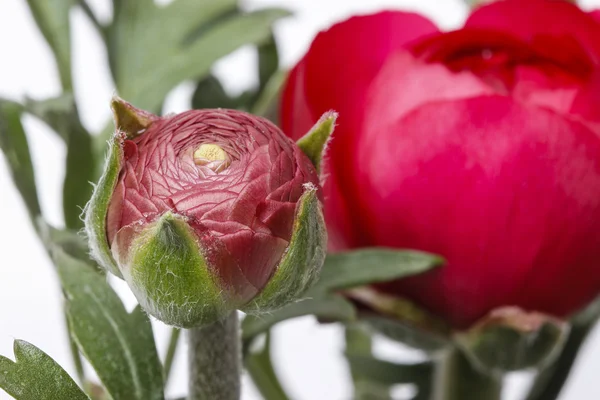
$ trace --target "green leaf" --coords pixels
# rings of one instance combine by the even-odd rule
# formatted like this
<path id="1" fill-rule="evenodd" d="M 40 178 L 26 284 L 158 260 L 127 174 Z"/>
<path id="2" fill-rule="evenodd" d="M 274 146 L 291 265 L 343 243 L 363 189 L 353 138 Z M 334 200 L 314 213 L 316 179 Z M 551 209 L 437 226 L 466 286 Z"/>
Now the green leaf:
<path id="1" fill-rule="evenodd" d="M 157 113 L 159 107 L 167 93 L 179 83 L 188 79 L 200 79 L 206 76 L 214 62 L 245 44 L 260 44 L 269 40 L 271 23 L 289 13 L 280 10 L 270 9 L 248 13 L 238 12 L 234 0 L 208 0 L 200 2 L 196 0 L 177 0 L 165 7 L 158 7 L 151 0 L 131 1 L 114 1 L 114 21 L 108 29 L 108 44 L 111 67 L 119 95 L 141 108 Z"/>
<path id="2" fill-rule="evenodd" d="M 279 65 L 279 56 L 277 47 L 273 33 L 271 32 L 269 39 L 258 47 L 259 80 L 259 93 L 263 90 L 274 74 L 278 71 Z"/>
<path id="3" fill-rule="evenodd" d="M 318 197 L 316 187 L 307 188 L 298 202 L 291 239 L 288 247 L 275 273 L 259 295 L 241 309 L 245 312 L 256 311 L 260 313 L 270 310 L 274 310 L 301 298 L 304 294 L 315 282 L 319 277 L 326 254 L 326 247 L 327 237 L 324 217 L 322 211 L 322 205 Z"/>
<path id="4" fill-rule="evenodd" d="M 69 12 L 71 7 L 75 2 L 72 0 L 27 0 L 31 11 L 38 26 L 53 52 L 58 68 L 62 86 L 65 91 L 72 91 L 71 65 L 71 50 L 70 35 Z"/>
<path id="5" fill-rule="evenodd" d="M 311 292 L 322 291 L 331 291 L 351 288 L 379 282 L 383 282 L 420 274 L 442 265 L 443 259 L 438 256 L 418 251 L 398 250 L 379 248 L 357 250 L 343 253 L 328 254 L 319 280 Z"/>
<path id="6" fill-rule="evenodd" d="M 34 174 L 34 170 L 27 140 L 21 121 L 22 106 L 16 103 L 8 101 L 0 100 L 0 148 L 3 152 L 14 182 L 22 197 L 26 205 L 29 214 L 34 224 L 37 217 L 41 215 L 41 209 L 39 204 Z"/>
<path id="7" fill-rule="evenodd" d="M 271 77 L 257 97 L 252 107 L 252 113 L 258 115 L 268 118 L 272 121 L 277 124 L 278 118 L 278 113 L 279 97 L 283 86 L 287 78 L 288 72 L 283 70 L 279 70 L 271 76 Z"/>
<path id="8" fill-rule="evenodd" d="M 504 307 L 493 310 L 474 324 L 466 331 L 459 332 L 454 335 L 455 342 L 462 348 L 467 356 L 476 367 L 489 374 L 503 373 L 533 368 L 541 368 L 554 360 L 561 351 L 565 342 L 569 328 L 568 323 L 540 313 L 528 312 L 515 307 Z"/>
<path id="9" fill-rule="evenodd" d="M 433 363 L 428 361 L 426 362 L 411 364 L 398 364 L 377 359 L 371 356 L 352 354 L 347 354 L 346 357 L 353 366 L 353 370 L 364 379 L 387 385 L 413 383 L 419 386 L 427 384 L 431 378 L 434 368 Z"/>
<path id="10" fill-rule="evenodd" d="M 73 96 L 69 94 L 65 94 L 58 97 L 40 101 L 27 100 L 25 107 L 27 111 L 44 121 L 63 138 L 67 145 L 66 168 L 63 190 L 63 208 L 65 220 L 67 227 L 73 229 L 79 229 L 83 227 L 83 222 L 80 217 L 81 213 L 92 193 L 93 189 L 91 182 L 95 180 L 96 165 L 92 138 L 80 122 Z"/>
<path id="11" fill-rule="evenodd" d="M 43 121 L 55 131 L 64 141 L 68 141 L 69 119 L 67 116 L 73 114 L 75 109 L 75 104 L 73 94 L 69 93 L 64 93 L 57 97 L 40 100 L 26 99 L 24 107 L 27 112 Z"/>
<path id="12" fill-rule="evenodd" d="M 356 317 L 356 311 L 351 303 L 346 300 L 342 297 L 337 295 L 332 295 L 323 297 L 302 300 L 270 313 L 256 316 L 248 314 L 242 323 L 242 338 L 245 342 L 251 340 L 258 335 L 267 331 L 274 325 L 282 321 L 303 316 L 312 315 L 324 320 L 335 321 L 353 321 Z"/>
<path id="13" fill-rule="evenodd" d="M 199 81 L 192 97 L 192 108 L 196 109 L 215 108 L 226 108 L 233 109 L 238 108 L 239 105 L 236 100 L 229 97 L 226 93 L 220 81 L 212 75 L 208 75 L 203 79 Z"/>
<path id="14" fill-rule="evenodd" d="M 86 262 L 90 262 L 89 248 L 87 243 L 83 236 L 76 231 L 65 229 L 57 229 L 53 227 L 40 218 L 38 218 L 37 223 L 39 234 L 47 249 L 51 249 L 55 246 L 57 246 L 71 256 L 75 258 Z"/>
<path id="15" fill-rule="evenodd" d="M 284 389 L 279 381 L 271 360 L 271 340 L 271 336 L 268 331 L 265 335 L 265 339 L 261 349 L 253 348 L 261 343 L 256 343 L 252 344 L 244 359 L 245 367 L 256 386 L 265 400 L 288 400 L 289 398 Z"/>
<path id="16" fill-rule="evenodd" d="M 0 387 L 17 400 L 56 400 L 60 399 L 79 400 L 89 399 L 66 372 L 50 357 L 38 348 L 27 342 L 15 339 L 14 346 L 15 363 L 7 358 L 0 356 Z"/>
<path id="17" fill-rule="evenodd" d="M 95 272 L 92 267 L 69 256 L 61 250 L 55 250 L 53 255 L 67 300 L 67 311 L 72 333 L 81 351 L 94 368 L 107 391 L 114 400 L 160 400 L 164 399 L 162 370 L 157 353 L 150 321 L 139 306 L 131 313 L 127 313 L 120 299 L 103 277 Z"/>

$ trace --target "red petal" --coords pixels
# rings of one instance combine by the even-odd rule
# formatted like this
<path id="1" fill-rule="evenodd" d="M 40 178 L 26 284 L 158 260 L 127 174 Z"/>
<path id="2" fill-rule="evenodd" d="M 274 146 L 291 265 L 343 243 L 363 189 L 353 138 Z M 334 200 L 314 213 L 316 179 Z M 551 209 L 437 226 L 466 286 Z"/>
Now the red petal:
<path id="1" fill-rule="evenodd" d="M 363 180 L 363 191 L 369 193 L 365 210 L 369 219 L 370 245 L 420 249 L 441 254 L 449 263 L 438 271 L 384 286 L 384 290 L 409 297 L 459 327 L 465 327 L 495 307 L 513 305 L 561 316 L 574 312 L 592 299 L 600 289 L 600 270 L 597 263 L 600 253 L 600 143 L 597 135 L 582 125 L 565 119 L 551 111 L 519 105 L 508 98 L 497 96 L 426 104 L 400 120 L 378 130 L 365 166 L 368 179 Z"/>
<path id="2" fill-rule="evenodd" d="M 594 18 L 582 11 L 575 5 L 565 1 L 533 0 L 524 1 L 520 0 L 504 0 L 494 2 L 475 10 L 468 19 L 464 26 L 482 28 L 491 28 L 510 33 L 528 42 L 532 43 L 540 40 L 546 42 L 550 45 L 557 40 L 563 41 L 567 38 L 576 40 L 579 44 L 585 48 L 588 54 L 596 63 L 600 63 L 600 26 Z M 554 47 L 554 53 L 560 52 L 561 46 Z"/>
<path id="3" fill-rule="evenodd" d="M 356 137 L 360 132 L 366 93 L 371 82 L 389 55 L 417 38 L 438 32 L 437 28 L 428 20 L 416 14 L 400 12 L 385 11 L 377 14 L 354 17 L 335 25 L 317 36 L 303 60 L 293 69 L 284 91 L 281 114 L 283 130 L 294 139 L 301 137 L 316 123 L 321 114 L 331 109 L 338 111 L 340 116 L 329 152 L 331 164 L 323 166 L 328 175 L 324 190 L 327 201 L 326 216 L 336 214 L 336 220 L 342 220 L 341 226 L 348 227 L 354 225 L 360 218 L 353 205 L 347 203 L 355 185 L 352 155 L 356 153 L 353 148 Z M 352 243 L 356 241 L 349 237 L 351 230 L 344 228 L 344 232 L 335 232 L 340 242 Z"/>

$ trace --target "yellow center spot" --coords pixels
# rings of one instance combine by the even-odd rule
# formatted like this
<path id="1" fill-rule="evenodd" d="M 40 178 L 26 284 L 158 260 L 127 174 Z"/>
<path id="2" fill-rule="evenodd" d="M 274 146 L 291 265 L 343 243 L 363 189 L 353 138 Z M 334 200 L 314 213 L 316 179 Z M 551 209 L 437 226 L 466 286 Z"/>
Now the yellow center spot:
<path id="1" fill-rule="evenodd" d="M 207 166 L 215 172 L 220 172 L 229 166 L 230 162 L 228 155 L 221 147 L 215 144 L 202 144 L 193 154 L 194 164 L 202 166 Z"/>

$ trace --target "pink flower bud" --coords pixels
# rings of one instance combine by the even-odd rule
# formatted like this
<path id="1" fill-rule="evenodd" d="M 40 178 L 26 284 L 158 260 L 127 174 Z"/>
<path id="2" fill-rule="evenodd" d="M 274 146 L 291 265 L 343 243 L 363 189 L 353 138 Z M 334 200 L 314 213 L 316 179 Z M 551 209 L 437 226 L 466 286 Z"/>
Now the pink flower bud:
<path id="1" fill-rule="evenodd" d="M 319 177 L 310 159 L 270 121 L 240 111 L 220 109 L 192 110 L 174 116 L 158 117 L 136 109 L 118 98 L 113 103 L 118 130 L 113 150 L 118 152 L 118 175 L 108 178 L 110 195 L 105 208 L 96 206 L 93 198 L 90 210 L 105 209 L 105 227 L 96 240 L 104 240 L 111 254 L 100 254 L 97 258 L 115 273 L 123 276 L 147 311 L 167 323 L 189 326 L 215 319 L 232 309 L 248 306 L 260 294 L 285 263 L 286 255 L 300 224 L 306 219 L 318 221 L 311 224 L 314 243 L 303 248 L 309 266 L 297 266 L 308 271 L 311 278 L 298 283 L 293 293 L 302 292 L 316 275 L 323 261 L 325 237 L 321 215 Z M 89 217 L 88 230 L 98 229 Z M 106 191 L 106 182 L 101 182 L 97 191 Z M 111 175 L 110 164 L 105 175 Z"/>

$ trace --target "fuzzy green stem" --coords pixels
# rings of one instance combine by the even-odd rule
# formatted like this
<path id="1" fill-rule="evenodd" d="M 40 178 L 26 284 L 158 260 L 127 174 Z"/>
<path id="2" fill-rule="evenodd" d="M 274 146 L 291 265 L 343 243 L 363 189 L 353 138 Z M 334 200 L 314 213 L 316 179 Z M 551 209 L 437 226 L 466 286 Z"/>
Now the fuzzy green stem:
<path id="1" fill-rule="evenodd" d="M 501 400 L 502 380 L 501 376 L 493 376 L 484 374 L 474 368 L 462 352 L 458 349 L 450 349 L 440 357 L 435 373 L 432 400 Z"/>
<path id="2" fill-rule="evenodd" d="M 239 400 L 240 396 L 241 359 L 240 344 L 241 338 L 237 312 L 234 311 L 230 316 L 225 319 L 203 327 L 188 330 L 189 338 L 189 370 L 190 374 L 189 395 L 189 400 Z"/>

